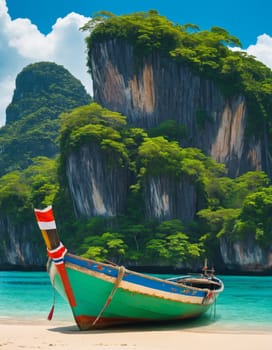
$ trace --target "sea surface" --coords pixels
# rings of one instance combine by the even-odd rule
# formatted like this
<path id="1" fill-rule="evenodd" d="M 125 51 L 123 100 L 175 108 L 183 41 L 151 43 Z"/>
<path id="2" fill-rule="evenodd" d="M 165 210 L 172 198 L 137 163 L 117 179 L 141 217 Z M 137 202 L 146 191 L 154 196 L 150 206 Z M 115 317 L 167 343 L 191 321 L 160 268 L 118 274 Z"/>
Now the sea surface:
<path id="1" fill-rule="evenodd" d="M 224 282 L 225 288 L 223 292 L 219 297 L 214 308 L 204 316 L 197 320 L 187 322 L 187 327 L 201 328 L 207 331 L 229 331 L 268 332 L 272 332 L 272 276 L 259 277 L 251 276 L 217 276 Z M 54 299 L 54 295 L 47 272 L 30 272 L 0 271 L 0 322 L 14 320 L 20 322 L 33 322 L 46 321 Z M 56 294 L 56 298 L 55 309 L 53 317 L 54 321 L 68 321 L 74 324 L 72 314 L 66 301 Z"/>

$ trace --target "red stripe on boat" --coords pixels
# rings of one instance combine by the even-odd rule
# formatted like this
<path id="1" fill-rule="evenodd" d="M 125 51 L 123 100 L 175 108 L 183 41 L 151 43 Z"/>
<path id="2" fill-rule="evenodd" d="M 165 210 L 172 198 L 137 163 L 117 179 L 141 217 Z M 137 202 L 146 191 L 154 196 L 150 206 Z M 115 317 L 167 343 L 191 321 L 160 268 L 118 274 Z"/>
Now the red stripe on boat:
<path id="1" fill-rule="evenodd" d="M 40 222 L 49 222 L 54 221 L 54 217 L 53 213 L 52 206 L 48 206 L 48 207 L 42 210 L 35 209 L 35 213 L 37 221 Z"/>
<path id="2" fill-rule="evenodd" d="M 76 306 L 76 302 L 72 288 L 70 284 L 68 276 L 64 263 L 56 265 L 58 271 L 61 277 L 62 283 L 68 299 L 69 303 L 71 307 L 75 307 Z"/>

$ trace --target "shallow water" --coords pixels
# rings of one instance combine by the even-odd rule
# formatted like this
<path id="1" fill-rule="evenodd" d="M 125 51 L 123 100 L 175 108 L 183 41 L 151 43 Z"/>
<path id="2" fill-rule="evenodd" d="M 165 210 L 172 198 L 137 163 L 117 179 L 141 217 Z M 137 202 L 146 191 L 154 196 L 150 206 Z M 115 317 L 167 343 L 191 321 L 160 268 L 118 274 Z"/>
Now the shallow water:
<path id="1" fill-rule="evenodd" d="M 209 331 L 239 331 L 272 332 L 272 276 L 261 277 L 243 276 L 217 276 L 223 280 L 225 287 L 224 292 L 220 295 L 214 308 L 198 320 L 184 322 L 181 327 L 197 329 L 199 326 L 202 330 Z M 53 302 L 54 294 L 48 276 L 46 272 L 20 272 L 0 271 L 0 321 L 10 320 L 25 321 L 37 321 L 46 320 Z M 56 298 L 55 312 L 53 318 L 56 321 L 70 321 L 74 323 L 71 311 L 67 303 L 57 293 Z"/>

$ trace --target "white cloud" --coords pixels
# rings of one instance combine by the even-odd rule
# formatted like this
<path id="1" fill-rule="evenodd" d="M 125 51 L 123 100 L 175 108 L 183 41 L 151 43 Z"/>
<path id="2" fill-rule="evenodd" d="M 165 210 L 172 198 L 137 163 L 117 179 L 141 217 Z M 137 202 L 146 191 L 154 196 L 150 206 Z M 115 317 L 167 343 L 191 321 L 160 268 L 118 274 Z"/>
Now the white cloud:
<path id="1" fill-rule="evenodd" d="M 0 0 L 0 89 L 1 93 L 0 104 L 0 127 L 5 124 L 5 112 L 6 108 L 12 99 L 16 77 L 25 66 L 31 63 L 42 61 L 51 61 L 64 66 L 67 69 L 78 79 L 83 83 L 87 91 L 92 95 L 92 83 L 90 74 L 87 73 L 86 58 L 86 45 L 84 40 L 87 34 L 78 29 L 90 19 L 76 13 L 71 13 L 64 18 L 59 18 L 48 35 L 44 35 L 38 30 L 37 26 L 33 25 L 28 19 L 18 19 L 12 20 L 9 15 L 7 6 L 5 0 Z"/>
<path id="2" fill-rule="evenodd" d="M 243 51 L 252 56 L 257 60 L 263 63 L 271 69 L 272 69 L 272 37 L 266 34 L 263 34 L 257 37 L 257 41 L 255 45 L 251 45 L 246 49 L 245 50 L 238 47 L 230 48 L 234 51 Z"/>
<path id="3" fill-rule="evenodd" d="M 263 35 L 258 36 L 256 45 L 250 45 L 246 51 L 247 51 L 247 53 L 255 57 L 255 58 L 263 63 L 272 69 L 272 38 L 266 34 L 261 34 Z"/>

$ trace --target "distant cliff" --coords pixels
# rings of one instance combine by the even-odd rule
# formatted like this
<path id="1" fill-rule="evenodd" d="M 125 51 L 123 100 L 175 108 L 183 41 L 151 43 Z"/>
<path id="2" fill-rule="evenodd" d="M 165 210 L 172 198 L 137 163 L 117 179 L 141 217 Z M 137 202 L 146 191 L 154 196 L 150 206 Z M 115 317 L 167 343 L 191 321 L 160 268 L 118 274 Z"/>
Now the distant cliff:
<path id="1" fill-rule="evenodd" d="M 252 236 L 251 234 L 247 239 L 242 241 L 238 240 L 230 242 L 225 238 L 220 239 L 220 252 L 225 265 L 226 270 L 230 271 L 241 272 L 261 273 L 267 271 L 271 272 L 272 266 L 272 254 L 271 247 L 265 248 L 261 247 Z"/>
<path id="2" fill-rule="evenodd" d="M 60 113 L 90 102 L 90 98 L 81 82 L 74 77 L 68 70 L 63 67 L 52 62 L 38 62 L 27 66 L 16 76 L 16 86 L 11 103 L 8 106 L 6 110 L 6 126 L 32 113 L 36 113 L 41 109 L 47 109 L 47 120 L 57 119 Z"/>
<path id="3" fill-rule="evenodd" d="M 1 212 L 0 219 L 0 236 L 1 240 L 0 247 L 0 269 L 7 268 L 5 269 L 14 268 L 24 268 L 28 269 L 31 268 L 44 267 L 46 262 L 46 255 L 44 249 L 40 249 L 43 247 L 41 237 L 36 233 L 38 232 L 36 223 L 32 219 L 30 223 L 27 219 L 25 223 L 15 224 L 7 214 Z"/>
<path id="4" fill-rule="evenodd" d="M 78 106 L 89 103 L 91 99 L 82 84 L 63 67 L 51 62 L 40 62 L 26 66 L 18 75 L 16 79 L 16 87 L 14 91 L 13 98 L 6 111 L 6 125 L 0 129 L 0 176 L 10 171 L 24 169 L 31 163 L 31 158 L 41 156 L 54 157 L 59 151 L 57 140 L 59 128 L 59 115 L 63 112 L 68 111 Z"/>

